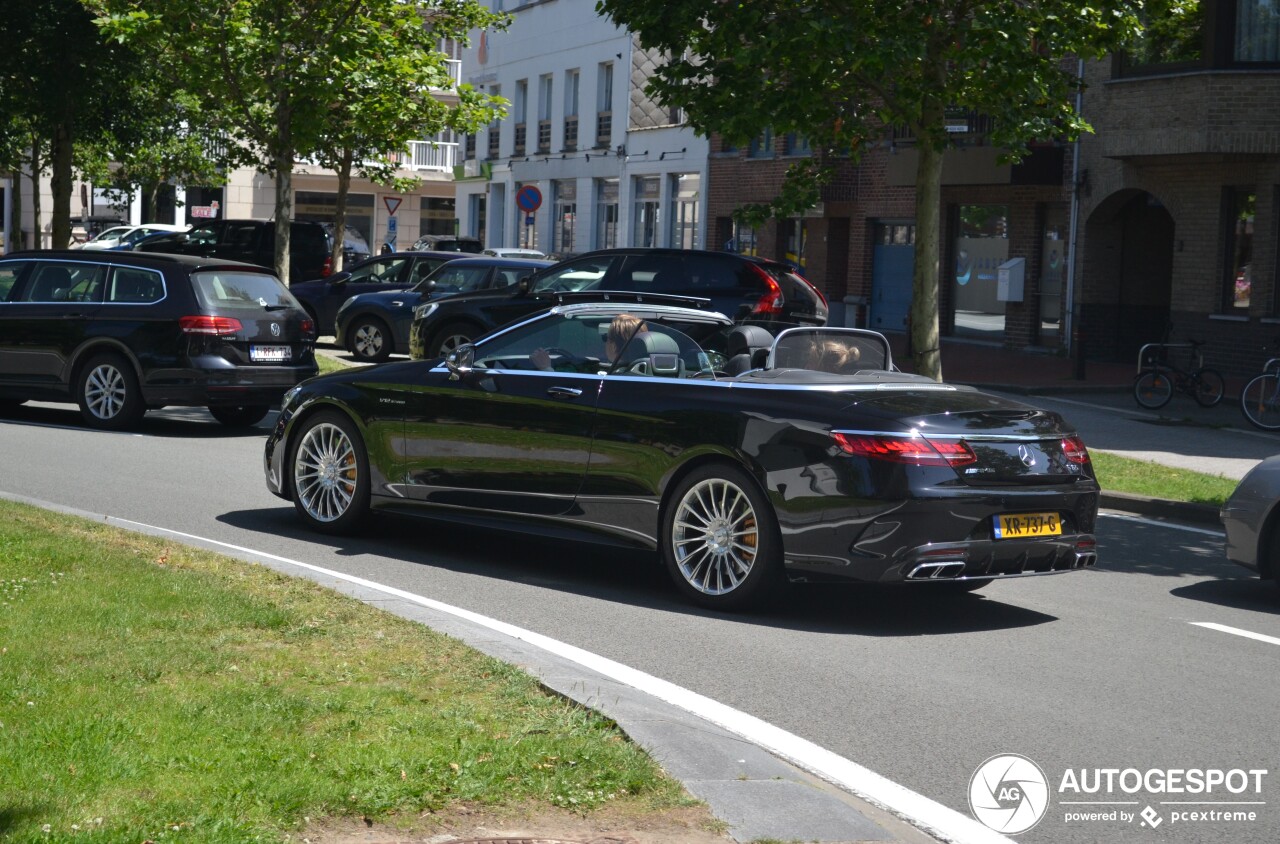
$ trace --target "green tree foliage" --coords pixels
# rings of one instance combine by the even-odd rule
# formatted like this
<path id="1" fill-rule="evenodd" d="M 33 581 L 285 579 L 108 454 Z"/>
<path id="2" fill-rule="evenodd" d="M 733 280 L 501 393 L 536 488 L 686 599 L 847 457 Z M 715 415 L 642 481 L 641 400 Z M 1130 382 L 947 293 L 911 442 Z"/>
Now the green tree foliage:
<path id="1" fill-rule="evenodd" d="M 430 125 L 441 114 L 428 104 L 430 79 L 437 79 L 444 60 L 434 45 L 439 37 L 464 37 L 470 29 L 494 26 L 503 20 L 472 0 L 210 0 L 84 0 L 100 12 L 99 22 L 112 37 L 146 51 L 180 86 L 198 98 L 202 110 L 225 115 L 234 135 L 254 154 L 258 168 L 273 176 L 275 185 L 276 271 L 289 278 L 289 221 L 292 216 L 292 171 L 295 158 L 349 147 L 355 158 L 370 149 L 389 150 L 402 144 L 404 124 L 396 123 L 387 112 L 415 113 L 424 119 L 412 127 L 425 136 L 445 127 Z M 360 100 L 374 90 L 380 91 L 376 102 L 344 103 L 345 98 Z M 393 84 L 402 97 L 382 96 L 381 92 Z M 355 137 L 367 128 L 373 138 Z M 463 92 L 469 106 L 476 100 Z M 353 83 L 352 76 L 369 78 Z"/>
<path id="2" fill-rule="evenodd" d="M 1072 106 L 1078 80 L 1068 56 L 1092 58 L 1119 48 L 1137 32 L 1141 0 L 1035 0 L 647 0 L 599 0 L 598 9 L 636 33 L 645 47 L 665 50 L 671 58 L 650 82 L 651 92 L 667 104 L 683 108 L 696 129 L 742 144 L 770 126 L 777 135 L 795 132 L 810 138 L 816 159 L 792 169 L 779 199 L 760 211 L 777 216 L 793 215 L 818 201 L 821 181 L 835 157 L 858 153 L 886 138 L 889 126 L 911 135 L 919 154 L 916 183 L 917 241 L 910 320 L 916 371 L 941 379 L 938 312 L 941 162 L 948 140 L 944 113 L 955 107 L 992 117 L 991 141 L 1018 156 L 1034 138 L 1070 137 L 1088 127 Z"/>
<path id="3" fill-rule="evenodd" d="M 106 43 L 80 0 L 6 0 L 3 16 L 0 61 L 0 167 L 10 170 L 33 168 L 32 194 L 39 198 L 37 175 L 47 167 L 51 175 L 52 202 L 51 227 L 53 246 L 64 247 L 70 242 L 72 179 L 76 144 L 85 138 L 102 136 L 135 111 L 127 82 L 140 60 L 124 45 Z"/>

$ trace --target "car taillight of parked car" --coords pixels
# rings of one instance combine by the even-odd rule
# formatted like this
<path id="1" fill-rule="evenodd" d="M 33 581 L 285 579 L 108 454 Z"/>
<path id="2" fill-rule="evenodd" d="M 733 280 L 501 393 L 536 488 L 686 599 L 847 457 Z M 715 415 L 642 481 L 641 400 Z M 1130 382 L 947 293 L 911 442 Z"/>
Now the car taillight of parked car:
<path id="1" fill-rule="evenodd" d="M 316 331 L 315 323 L 310 319 L 304 319 L 301 324 L 301 330 L 304 335 L 314 335 Z"/>
<path id="2" fill-rule="evenodd" d="M 939 465 L 962 466 L 976 462 L 977 457 L 965 441 L 930 441 L 920 437 L 884 435 L 868 435 L 833 432 L 832 435 L 841 450 L 850 455 L 893 462 L 917 465 Z"/>
<path id="3" fill-rule="evenodd" d="M 1062 440 L 1063 457 L 1071 463 L 1079 465 L 1088 464 L 1090 461 L 1089 455 L 1082 439 L 1077 436 L 1067 437 Z"/>
<path id="4" fill-rule="evenodd" d="M 243 330 L 243 325 L 239 320 L 228 317 L 198 315 L 180 317 L 180 328 L 186 334 L 222 336 L 235 334 Z"/>
<path id="5" fill-rule="evenodd" d="M 324 259 L 321 270 L 321 277 L 326 277 L 332 274 L 333 270 L 333 262 L 332 255 L 327 255 Z"/>
<path id="6" fill-rule="evenodd" d="M 784 296 L 780 285 L 769 273 L 759 266 L 752 264 L 748 268 L 759 277 L 765 284 L 767 289 L 764 295 L 756 302 L 751 311 L 752 316 L 780 317 L 783 313 Z"/>

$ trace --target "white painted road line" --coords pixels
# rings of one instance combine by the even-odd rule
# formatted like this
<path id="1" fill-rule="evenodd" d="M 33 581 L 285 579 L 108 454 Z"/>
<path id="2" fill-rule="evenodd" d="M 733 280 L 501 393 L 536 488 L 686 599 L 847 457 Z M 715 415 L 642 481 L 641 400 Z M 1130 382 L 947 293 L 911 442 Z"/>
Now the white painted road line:
<path id="1" fill-rule="evenodd" d="M 819 777 L 898 816 L 930 834 L 952 844 L 1011 844 L 1015 842 L 965 815 L 913 791 L 813 743 L 755 717 L 674 684 L 580 648 L 471 611 L 362 578 L 261 551 L 171 529 L 106 515 L 93 514 L 8 493 L 0 493 L 1 497 L 158 536 L 170 536 L 188 540 L 207 548 L 214 547 L 276 562 L 387 594 L 461 619 L 527 643 L 680 708 L 733 733 Z"/>
<path id="2" fill-rule="evenodd" d="M 1100 512 L 1098 516 L 1113 519 L 1135 522 L 1148 525 L 1180 530 L 1218 538 L 1225 538 L 1225 531 L 1195 527 L 1188 525 L 1145 518 L 1124 513 Z"/>
<path id="3" fill-rule="evenodd" d="M 1280 645 L 1280 638 L 1274 637 L 1216 623 L 1208 622 L 1188 622 L 1196 626 L 1276 645 Z"/>

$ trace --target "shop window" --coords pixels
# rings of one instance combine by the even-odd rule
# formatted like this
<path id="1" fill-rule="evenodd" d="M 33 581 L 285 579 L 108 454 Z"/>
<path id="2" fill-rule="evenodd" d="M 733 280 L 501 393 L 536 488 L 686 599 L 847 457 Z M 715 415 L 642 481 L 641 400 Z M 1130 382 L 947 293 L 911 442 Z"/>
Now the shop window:
<path id="1" fill-rule="evenodd" d="M 1223 312 L 1230 314 L 1247 314 L 1251 299 L 1253 279 L 1253 240 L 1256 204 L 1256 193 L 1244 188 L 1235 188 L 1226 190 L 1225 208 L 1226 212 L 1226 223 L 1225 252 L 1227 263 L 1223 287 Z"/>

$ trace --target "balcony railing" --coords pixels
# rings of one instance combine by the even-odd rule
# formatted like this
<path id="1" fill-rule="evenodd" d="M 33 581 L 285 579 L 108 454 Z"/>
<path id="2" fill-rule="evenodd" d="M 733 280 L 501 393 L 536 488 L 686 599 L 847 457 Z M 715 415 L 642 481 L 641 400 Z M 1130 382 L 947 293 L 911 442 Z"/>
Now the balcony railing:
<path id="1" fill-rule="evenodd" d="M 458 161 L 458 143 L 434 143 L 426 141 L 412 141 L 407 151 L 396 156 L 395 161 L 401 168 L 418 171 L 451 172 Z"/>
<path id="2" fill-rule="evenodd" d="M 517 156 L 525 155 L 526 146 L 526 124 L 519 123 L 514 125 L 514 145 L 513 154 Z"/>
<path id="3" fill-rule="evenodd" d="M 564 129 L 564 151 L 576 151 L 578 147 L 578 117 L 574 115 L 565 118 Z"/>
<path id="4" fill-rule="evenodd" d="M 549 153 L 551 145 L 551 121 L 549 120 L 539 120 L 538 124 L 537 153 Z"/>
<path id="5" fill-rule="evenodd" d="M 595 148 L 609 148 L 611 145 L 612 135 L 611 131 L 612 123 L 612 111 L 602 111 L 597 113 L 597 122 Z"/>

